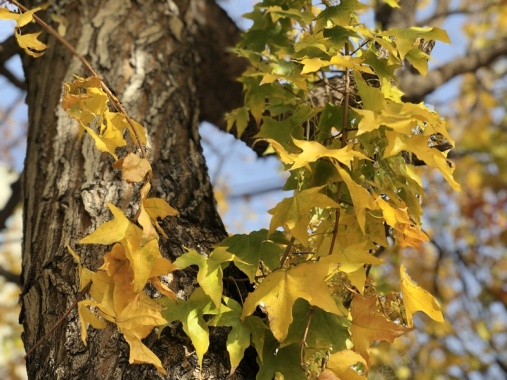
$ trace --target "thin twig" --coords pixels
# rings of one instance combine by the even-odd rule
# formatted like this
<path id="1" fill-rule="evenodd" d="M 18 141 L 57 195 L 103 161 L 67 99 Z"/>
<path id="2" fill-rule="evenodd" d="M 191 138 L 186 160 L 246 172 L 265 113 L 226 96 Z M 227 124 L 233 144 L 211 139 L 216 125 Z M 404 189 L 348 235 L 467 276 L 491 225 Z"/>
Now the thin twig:
<path id="1" fill-rule="evenodd" d="M 344 109 L 342 123 L 342 129 L 340 138 L 341 144 L 341 148 L 345 147 L 347 143 L 347 130 L 348 116 L 350 96 L 350 71 L 347 67 L 345 70 L 345 82 L 344 105 Z M 338 207 L 335 212 L 335 222 L 333 230 L 332 238 L 329 250 L 329 254 L 330 256 L 333 252 L 338 233 L 339 225 L 339 221 L 342 208 Z M 341 200 L 343 181 L 338 183 L 337 194 L 337 200 L 340 204 Z M 349 46 L 347 41 L 345 44 L 345 55 L 349 55 Z M 338 162 L 337 165 L 341 165 Z"/>
<path id="2" fill-rule="evenodd" d="M 78 58 L 81 62 L 90 72 L 95 77 L 99 78 L 102 88 L 111 100 L 117 111 L 121 112 L 124 115 L 134 134 L 141 152 L 142 158 L 146 158 L 146 153 L 139 135 L 136 130 L 132 120 L 120 102 L 92 67 L 89 61 L 85 58 L 64 38 L 53 28 L 42 20 L 41 18 L 34 14 L 33 13 L 33 18 L 38 24 L 67 48 L 74 56 Z M 30 11 L 16 0 L 9 0 L 10 3 L 15 5 L 25 12 Z"/>
<path id="3" fill-rule="evenodd" d="M 280 262 L 280 266 L 283 267 L 283 265 L 286 260 L 288 256 L 289 255 L 294 243 L 295 239 L 296 238 L 292 237 L 288 244 L 284 253 L 282 257 Z"/>
<path id="4" fill-rule="evenodd" d="M 78 303 L 89 289 L 92 284 L 91 279 L 86 286 L 80 291 L 75 300 L 62 317 L 61 316 L 58 320 L 50 330 L 49 332 L 45 334 L 42 338 L 38 340 L 32 348 L 28 351 L 24 357 L 25 359 L 38 347 L 47 339 L 50 335 L 63 321 L 72 310 L 76 307 Z"/>

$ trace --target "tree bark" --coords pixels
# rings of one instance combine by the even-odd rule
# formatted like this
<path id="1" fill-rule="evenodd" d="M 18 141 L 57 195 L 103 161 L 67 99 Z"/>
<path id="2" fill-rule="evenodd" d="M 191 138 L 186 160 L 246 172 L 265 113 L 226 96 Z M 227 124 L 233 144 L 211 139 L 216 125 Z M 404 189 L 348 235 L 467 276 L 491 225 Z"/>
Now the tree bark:
<path id="1" fill-rule="evenodd" d="M 163 227 L 170 239 L 161 242 L 163 253 L 172 260 L 191 246 L 204 254 L 227 234 L 217 213 L 198 135 L 199 114 L 195 40 L 199 17 L 206 0 L 180 2 L 148 0 L 140 2 L 134 0 L 126 1 L 71 0 L 53 2 L 49 11 L 66 17 L 69 27 L 66 37 L 90 63 L 117 95 L 131 116 L 147 128 L 149 135 L 148 150 L 154 173 L 150 196 L 164 198 L 181 213 L 181 217 L 165 219 Z M 77 266 L 65 247 L 68 241 L 79 255 L 84 266 L 94 270 L 100 266 L 107 247 L 78 245 L 77 241 L 111 218 L 105 202 L 110 201 L 131 216 L 136 212 L 138 186 L 121 182 L 119 173 L 111 167 L 112 157 L 98 152 L 88 134 L 79 139 L 77 123 L 66 116 L 60 105 L 63 81 L 72 81 L 73 75 L 88 76 L 78 61 L 53 38 L 48 38 L 49 47 L 43 57 L 36 60 L 26 59 L 24 63 L 28 89 L 29 121 L 27 152 L 24 175 L 24 226 L 21 321 L 24 327 L 23 340 L 27 351 L 49 331 L 74 301 L 78 291 Z M 165 329 L 160 340 L 152 333 L 145 341 L 160 358 L 169 375 L 165 378 L 149 365 L 129 365 L 127 344 L 111 323 L 104 331 L 90 328 L 87 347 L 82 343 L 77 313 L 75 309 L 26 360 L 29 379 L 194 379 L 226 379 L 228 372 L 228 356 L 225 348 L 226 330 L 218 329 L 211 337 L 211 349 L 204 359 L 202 374 L 197 368 L 197 359 L 190 341 L 178 325 Z M 191 275 L 179 272 L 167 278 L 179 296 L 185 297 L 196 283 Z M 256 369 L 251 360 L 244 360 L 233 378 L 239 379 L 254 378 Z"/>

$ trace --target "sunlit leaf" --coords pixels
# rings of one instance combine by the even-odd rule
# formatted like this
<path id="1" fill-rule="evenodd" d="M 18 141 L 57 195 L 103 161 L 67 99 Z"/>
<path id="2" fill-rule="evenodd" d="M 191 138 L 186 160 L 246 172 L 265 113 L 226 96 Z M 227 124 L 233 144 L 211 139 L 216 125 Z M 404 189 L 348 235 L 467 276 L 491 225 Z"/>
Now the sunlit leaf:
<path id="1" fill-rule="evenodd" d="M 292 322 L 292 308 L 297 298 L 303 298 L 311 304 L 336 315 L 344 315 L 344 311 L 339 308 L 328 290 L 325 280 L 336 268 L 337 264 L 319 263 L 302 263 L 295 267 L 285 270 L 278 270 L 271 273 L 266 277 L 255 291 L 249 295 L 245 301 L 242 319 L 254 312 L 257 305 L 263 304 L 267 312 L 271 330 L 278 341 L 281 342 L 286 338 L 289 327 Z"/>
<path id="2" fill-rule="evenodd" d="M 429 292 L 418 286 L 416 284 L 409 276 L 406 271 L 404 265 L 400 265 L 401 289 L 407 317 L 407 322 L 409 326 L 413 326 L 413 315 L 418 311 L 422 311 L 435 321 L 443 322 L 444 318 L 440 307 L 436 300 Z"/>

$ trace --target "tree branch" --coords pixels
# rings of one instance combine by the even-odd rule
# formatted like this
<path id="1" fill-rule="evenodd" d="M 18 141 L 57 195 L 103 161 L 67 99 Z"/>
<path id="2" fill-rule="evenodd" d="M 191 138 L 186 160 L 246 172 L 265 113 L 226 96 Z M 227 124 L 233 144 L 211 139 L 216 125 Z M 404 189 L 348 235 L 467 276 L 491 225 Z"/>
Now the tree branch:
<path id="1" fill-rule="evenodd" d="M 12 57 L 20 52 L 21 50 L 16 40 L 14 35 L 11 35 L 0 44 L 0 74 L 6 77 L 11 83 L 17 87 L 22 90 L 26 90 L 26 83 L 20 80 L 14 75 L 5 67 L 5 63 Z"/>
<path id="2" fill-rule="evenodd" d="M 228 52 L 227 49 L 235 46 L 239 41 L 241 31 L 222 8 L 217 5 L 213 0 L 206 1 L 199 20 L 198 29 L 196 36 L 196 47 L 200 60 L 198 67 L 200 72 L 198 85 L 198 92 L 200 96 L 200 104 L 201 118 L 213 124 L 219 128 L 225 131 L 224 113 L 242 105 L 244 96 L 242 86 L 237 79 L 247 67 L 247 60 L 236 57 L 234 53 Z"/>
<path id="3" fill-rule="evenodd" d="M 412 74 L 406 71 L 402 72 L 400 78 L 400 86 L 405 95 L 404 100 L 417 103 L 422 101 L 426 96 L 434 91 L 442 85 L 455 77 L 468 72 L 472 72 L 480 68 L 488 65 L 501 56 L 507 54 L 507 37 L 498 40 L 492 45 L 479 50 L 473 51 L 462 57 L 456 59 L 433 70 L 425 77 Z"/>
<path id="4" fill-rule="evenodd" d="M 21 280 L 20 275 L 14 273 L 8 270 L 7 270 L 1 266 L 0 267 L 0 276 L 4 277 L 6 281 L 13 283 L 19 286 L 21 286 Z"/>
<path id="5" fill-rule="evenodd" d="M 436 26 L 441 23 L 448 17 L 450 16 L 462 14 L 476 14 L 484 12 L 500 4 L 492 2 L 478 8 L 463 7 L 452 9 L 448 6 L 449 0 L 442 0 L 437 3 L 437 8 L 432 16 L 430 16 L 416 23 L 421 26 L 431 25 L 432 26 Z"/>
<path id="6" fill-rule="evenodd" d="M 11 189 L 12 193 L 9 199 L 4 207 L 0 212 L 0 231 L 6 228 L 6 221 L 13 213 L 15 209 L 21 200 L 21 174 L 16 181 L 11 184 Z"/>
<path id="7" fill-rule="evenodd" d="M 417 0 L 400 0 L 399 4 L 400 8 L 393 8 L 383 2 L 378 1 L 375 10 L 375 20 L 379 25 L 382 30 L 385 30 L 393 28 L 406 28 L 415 25 L 415 17 L 417 5 Z"/>

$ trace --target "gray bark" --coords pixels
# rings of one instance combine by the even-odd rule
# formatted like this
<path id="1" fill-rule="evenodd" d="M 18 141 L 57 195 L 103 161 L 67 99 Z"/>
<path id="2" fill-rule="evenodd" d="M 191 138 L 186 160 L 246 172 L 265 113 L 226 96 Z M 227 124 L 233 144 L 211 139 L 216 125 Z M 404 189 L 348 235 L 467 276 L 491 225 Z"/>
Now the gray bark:
<path id="1" fill-rule="evenodd" d="M 170 238 L 162 243 L 163 254 L 173 259 L 183 252 L 183 246 L 194 248 L 204 253 L 227 235 L 216 210 L 198 135 L 199 109 L 196 83 L 197 59 L 194 40 L 199 22 L 199 11 L 207 3 L 203 0 L 184 1 L 178 6 L 171 1 L 100 1 L 71 0 L 52 2 L 50 11 L 64 15 L 69 25 L 66 37 L 90 63 L 115 92 L 131 116 L 145 126 L 149 133 L 149 152 L 154 172 L 152 196 L 164 198 L 182 214 L 179 218 L 167 218 L 162 225 Z M 71 81 L 73 74 L 88 76 L 77 60 L 53 38 L 49 38 L 46 54 L 37 60 L 24 59 L 28 90 L 29 120 L 28 142 L 24 176 L 24 219 L 22 311 L 20 320 L 24 327 L 23 340 L 27 351 L 48 332 L 73 302 L 78 292 L 77 267 L 64 245 L 68 242 L 80 256 L 85 267 L 95 270 L 100 266 L 107 247 L 78 245 L 77 241 L 111 218 L 105 202 L 109 201 L 132 215 L 136 212 L 137 188 L 121 181 L 118 172 L 112 169 L 110 156 L 97 151 L 88 135 L 79 140 L 76 122 L 67 117 L 59 104 L 64 81 Z M 225 330 L 217 330 L 212 336 L 212 349 L 205 357 L 203 370 L 200 375 L 192 345 L 178 325 L 164 331 L 159 341 L 153 334 L 145 341 L 160 358 L 169 375 L 163 378 L 151 365 L 129 365 L 128 346 L 112 324 L 103 330 L 89 329 L 88 346 L 81 342 L 76 310 L 27 358 L 28 377 L 33 379 L 162 379 L 227 378 L 228 356 L 225 350 Z M 189 274 L 172 275 L 172 288 L 184 295 L 195 283 Z M 255 364 L 245 360 L 233 378 L 255 378 Z"/>

